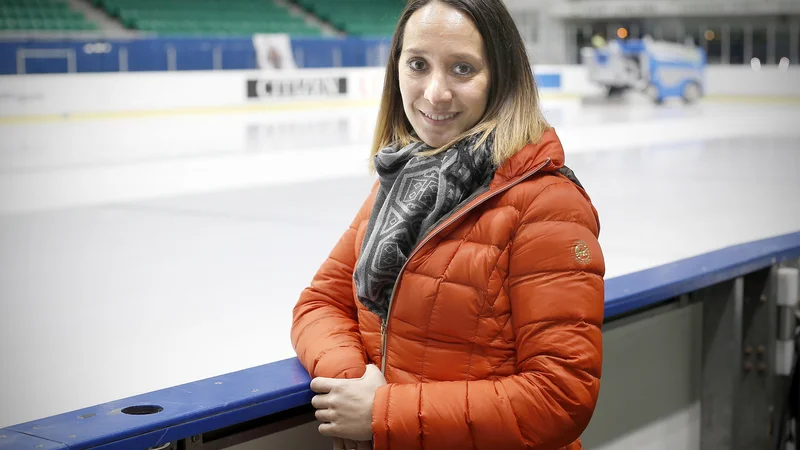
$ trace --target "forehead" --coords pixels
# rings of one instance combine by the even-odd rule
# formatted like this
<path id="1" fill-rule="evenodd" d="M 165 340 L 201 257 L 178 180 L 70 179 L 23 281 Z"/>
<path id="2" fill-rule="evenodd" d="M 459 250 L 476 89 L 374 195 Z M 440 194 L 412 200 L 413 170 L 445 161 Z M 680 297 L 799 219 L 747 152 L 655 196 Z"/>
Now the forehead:
<path id="1" fill-rule="evenodd" d="M 409 19 L 405 26 L 403 44 L 404 50 L 410 47 L 419 48 L 425 46 L 425 51 L 457 51 L 461 52 L 468 51 L 476 52 L 476 56 L 482 55 L 483 41 L 479 32 L 468 16 L 453 8 L 438 2 L 432 2 L 414 13 Z"/>

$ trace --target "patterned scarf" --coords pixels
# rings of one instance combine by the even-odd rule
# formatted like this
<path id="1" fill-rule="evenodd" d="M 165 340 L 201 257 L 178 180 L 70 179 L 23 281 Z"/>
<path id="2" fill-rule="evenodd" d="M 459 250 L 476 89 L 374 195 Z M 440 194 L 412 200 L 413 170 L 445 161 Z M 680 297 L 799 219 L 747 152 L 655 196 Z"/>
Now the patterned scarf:
<path id="1" fill-rule="evenodd" d="M 416 142 L 401 148 L 391 145 L 378 152 L 374 160 L 380 184 L 364 238 L 361 255 L 354 270 L 354 281 L 359 301 L 383 320 L 387 317 L 390 298 L 397 278 L 410 253 L 429 229 L 494 175 L 495 168 L 492 161 L 493 134 L 479 147 L 474 147 L 480 136 L 472 136 L 456 143 L 450 148 L 438 154 L 430 156 L 418 156 L 418 153 L 433 149 L 422 142 Z"/>

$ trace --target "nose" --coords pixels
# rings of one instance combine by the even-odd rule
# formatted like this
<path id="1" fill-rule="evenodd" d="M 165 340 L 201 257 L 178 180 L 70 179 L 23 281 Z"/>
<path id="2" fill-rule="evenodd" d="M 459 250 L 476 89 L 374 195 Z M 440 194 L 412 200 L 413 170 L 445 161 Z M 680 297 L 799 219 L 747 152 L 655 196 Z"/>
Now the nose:
<path id="1" fill-rule="evenodd" d="M 429 80 L 424 93 L 424 98 L 433 105 L 448 102 L 452 100 L 452 93 L 449 88 L 447 81 L 446 75 L 436 73 L 432 73 Z"/>

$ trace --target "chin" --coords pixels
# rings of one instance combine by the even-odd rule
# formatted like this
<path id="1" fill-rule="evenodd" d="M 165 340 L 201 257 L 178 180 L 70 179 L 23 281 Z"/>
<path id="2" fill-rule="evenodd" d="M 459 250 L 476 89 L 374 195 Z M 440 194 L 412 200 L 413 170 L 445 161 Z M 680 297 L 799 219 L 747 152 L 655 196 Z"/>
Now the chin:
<path id="1" fill-rule="evenodd" d="M 446 144 L 452 140 L 458 134 L 450 133 L 444 134 L 421 132 L 416 133 L 424 143 L 433 148 L 438 148 Z"/>
<path id="2" fill-rule="evenodd" d="M 444 145 L 448 142 L 449 142 L 449 139 L 436 138 L 432 138 L 424 136 L 425 135 L 420 135 L 420 137 L 424 143 L 431 147 L 436 148 L 438 148 Z"/>

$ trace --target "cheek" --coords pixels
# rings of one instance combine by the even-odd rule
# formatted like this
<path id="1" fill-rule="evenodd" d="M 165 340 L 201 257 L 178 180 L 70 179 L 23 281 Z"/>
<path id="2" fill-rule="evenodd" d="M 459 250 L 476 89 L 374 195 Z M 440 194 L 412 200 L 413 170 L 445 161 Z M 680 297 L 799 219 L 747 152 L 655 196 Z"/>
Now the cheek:
<path id="1" fill-rule="evenodd" d="M 487 77 L 480 77 L 473 80 L 473 82 L 465 85 L 461 94 L 471 109 L 471 115 L 481 116 L 485 110 L 488 100 L 488 93 L 489 85 Z"/>
<path id="2" fill-rule="evenodd" d="M 403 104 L 404 106 L 414 102 L 415 100 L 415 85 L 412 79 L 408 77 L 401 74 L 399 80 L 399 87 Z"/>

